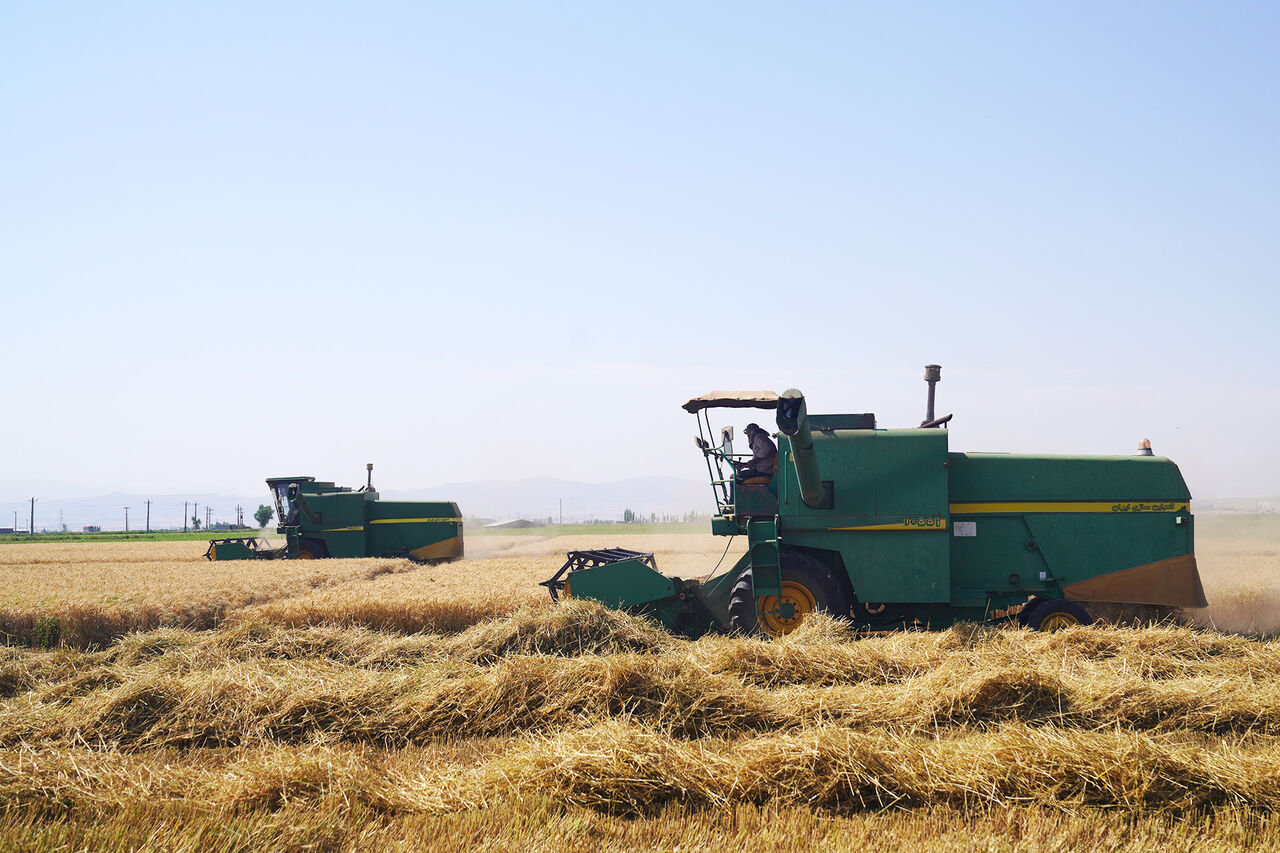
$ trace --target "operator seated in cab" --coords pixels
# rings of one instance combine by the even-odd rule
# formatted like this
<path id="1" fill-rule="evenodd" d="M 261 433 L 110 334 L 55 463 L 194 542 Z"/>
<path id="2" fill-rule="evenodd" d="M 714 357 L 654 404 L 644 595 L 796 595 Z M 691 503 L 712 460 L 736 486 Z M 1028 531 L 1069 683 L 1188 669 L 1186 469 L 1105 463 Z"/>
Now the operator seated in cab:
<path id="1" fill-rule="evenodd" d="M 767 484 L 777 471 L 777 449 L 767 432 L 754 423 L 749 423 L 744 431 L 752 453 L 752 458 L 746 462 L 734 463 L 737 475 L 737 482 L 741 484 Z"/>

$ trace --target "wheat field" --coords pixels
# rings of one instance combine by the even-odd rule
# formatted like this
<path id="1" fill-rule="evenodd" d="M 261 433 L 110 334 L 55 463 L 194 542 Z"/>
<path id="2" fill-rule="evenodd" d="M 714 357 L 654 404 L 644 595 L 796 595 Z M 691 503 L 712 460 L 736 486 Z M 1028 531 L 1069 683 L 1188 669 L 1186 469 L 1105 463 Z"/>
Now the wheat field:
<path id="1" fill-rule="evenodd" d="M 1280 527 L 1265 519 L 1198 518 L 1198 553 L 1211 608 L 1173 625 L 1079 628 L 1051 635 L 979 624 L 858 639 L 836 620 L 814 619 L 778 643 L 738 637 L 675 638 L 650 623 L 581 601 L 553 607 L 539 586 L 575 547 L 623 546 L 654 552 L 664 572 L 701 578 L 725 555 L 725 539 L 696 535 L 599 538 L 472 537 L 465 560 L 435 567 L 385 559 L 207 563 L 200 543 L 0 545 L 0 626 L 10 642 L 0 653 L 0 825 L 7 849 L 201 850 L 598 849 L 833 849 L 1144 850 L 1253 849 L 1280 845 L 1280 644 L 1270 637 L 1280 626 Z"/>

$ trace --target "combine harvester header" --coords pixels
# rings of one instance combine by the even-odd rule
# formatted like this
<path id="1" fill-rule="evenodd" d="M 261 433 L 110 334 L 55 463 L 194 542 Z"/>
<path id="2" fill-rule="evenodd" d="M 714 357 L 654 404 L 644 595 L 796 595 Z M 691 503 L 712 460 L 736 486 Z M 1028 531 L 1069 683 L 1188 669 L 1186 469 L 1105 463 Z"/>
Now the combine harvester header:
<path id="1" fill-rule="evenodd" d="M 747 553 L 726 573 L 703 583 L 660 575 L 650 554 L 612 551 L 576 552 L 546 585 L 553 594 L 588 598 L 656 618 L 670 629 L 693 637 L 714 630 L 783 635 L 816 609 L 847 617 L 863 628 L 944 627 L 960 620 L 993 621 L 1015 618 L 1032 628 L 1049 629 L 1092 622 L 1088 607 L 1099 603 L 1188 609 L 1207 606 L 1194 555 L 1190 493 L 1175 463 L 1153 455 L 1146 439 L 1135 456 L 1076 456 L 953 452 L 949 447 L 948 416 L 934 417 L 934 393 L 941 367 L 927 365 L 929 392 L 925 420 L 915 429 L 878 429 L 873 414 L 810 415 L 801 391 L 711 392 L 683 404 L 699 421 L 698 448 L 704 457 L 716 502 L 713 534 L 747 537 Z M 708 412 L 722 407 L 773 410 L 779 449 L 772 473 L 741 478 L 734 467 L 751 456 L 733 452 L 733 427 L 721 428 L 717 447 Z"/>

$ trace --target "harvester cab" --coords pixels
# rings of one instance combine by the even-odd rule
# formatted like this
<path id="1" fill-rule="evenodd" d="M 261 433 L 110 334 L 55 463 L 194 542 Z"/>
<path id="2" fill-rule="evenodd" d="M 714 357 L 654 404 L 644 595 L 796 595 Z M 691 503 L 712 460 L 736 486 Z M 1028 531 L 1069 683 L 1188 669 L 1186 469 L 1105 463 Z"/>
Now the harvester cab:
<path id="1" fill-rule="evenodd" d="M 301 482 L 315 483 L 315 477 L 287 477 L 285 478 L 268 478 L 267 483 L 268 487 L 271 492 L 275 506 L 276 517 L 279 521 L 279 527 L 298 527 L 302 513 L 302 502 L 300 498 Z"/>
<path id="2" fill-rule="evenodd" d="M 772 391 L 713 391 L 688 401 L 681 407 L 695 416 L 700 431 L 694 440 L 705 458 L 710 482 L 718 508 L 712 522 L 712 532 L 719 535 L 746 535 L 751 517 L 777 515 L 779 476 L 783 469 L 781 461 L 771 478 L 758 477 L 742 480 L 735 475 L 738 465 L 751 457 L 750 453 L 734 453 L 732 446 L 733 426 L 720 428 L 722 444 L 712 448 L 707 437 L 715 434 L 710 418 L 710 411 L 725 409 L 756 409 L 776 412 L 780 432 L 785 433 L 784 418 L 794 419 L 796 409 Z M 818 429 L 875 429 L 875 415 L 871 413 L 808 416 L 810 425 Z"/>
<path id="3" fill-rule="evenodd" d="M 756 477 L 752 483 L 741 482 L 736 474 L 738 465 L 750 458 L 751 453 L 735 453 L 733 445 L 734 429 L 732 425 L 719 428 L 721 443 L 713 447 L 709 440 L 716 432 L 711 423 L 710 411 L 714 409 L 758 409 L 771 410 L 776 408 L 777 395 L 770 391 L 714 391 L 685 403 L 683 408 L 695 416 L 699 431 L 694 440 L 704 458 L 717 509 L 716 518 L 732 518 L 754 514 L 773 514 L 776 510 L 776 487 L 773 478 Z"/>
<path id="4" fill-rule="evenodd" d="M 1175 463 L 1159 456 L 1076 456 L 957 452 L 950 450 L 949 416 L 934 416 L 934 392 L 941 368 L 927 364 L 928 402 L 925 419 L 915 428 L 882 430 L 870 413 L 810 414 L 799 390 L 711 392 L 683 404 L 700 421 L 696 444 L 705 461 L 716 506 L 712 533 L 746 538 L 746 552 L 729 571 L 702 582 L 662 576 L 652 561 L 601 550 L 589 561 L 571 559 L 547 585 L 555 592 L 591 599 L 654 617 L 670 628 L 694 637 L 711 629 L 785 635 L 816 609 L 847 618 L 863 628 L 943 627 L 957 621 L 1017 620 L 1036 629 L 1091 622 L 1087 607 L 1099 604 L 1171 609 L 1206 606 L 1194 554 L 1190 494 Z M 719 445 L 708 412 L 725 408 L 775 411 L 778 468 L 770 477 L 737 478 L 731 429 L 721 429 Z"/>
<path id="5" fill-rule="evenodd" d="M 211 560 L 248 559 L 312 559 L 334 557 L 405 557 L 419 561 L 434 561 L 460 558 L 463 554 L 463 525 L 457 503 L 436 501 L 383 501 L 371 483 L 372 464 L 369 464 L 367 484 L 357 490 L 307 476 L 274 477 L 267 480 L 279 522 L 276 532 L 285 537 L 285 545 L 274 548 L 254 537 L 212 540 L 205 556 Z"/>

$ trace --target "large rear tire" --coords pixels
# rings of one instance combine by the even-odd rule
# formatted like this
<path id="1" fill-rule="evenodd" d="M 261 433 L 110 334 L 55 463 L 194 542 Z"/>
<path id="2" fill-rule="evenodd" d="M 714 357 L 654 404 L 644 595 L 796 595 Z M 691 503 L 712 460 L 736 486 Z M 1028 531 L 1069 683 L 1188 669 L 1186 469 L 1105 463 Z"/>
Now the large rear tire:
<path id="1" fill-rule="evenodd" d="M 306 539 L 299 540 L 298 554 L 296 559 L 323 559 L 329 556 L 327 548 L 322 541 Z"/>
<path id="2" fill-rule="evenodd" d="M 744 569 L 735 582 L 730 595 L 729 610 L 731 624 L 736 631 L 750 635 L 763 634 L 775 638 L 790 632 L 800 625 L 808 614 L 820 610 L 839 616 L 847 616 L 849 609 L 848 599 L 843 587 L 828 568 L 816 558 L 803 553 L 789 552 L 782 555 L 781 576 L 781 595 L 755 597 L 751 566 Z"/>
<path id="3" fill-rule="evenodd" d="M 1092 624 L 1094 620 L 1084 607 L 1076 602 L 1062 599 L 1050 599 L 1041 601 L 1033 607 L 1027 617 L 1027 627 L 1041 631 L 1055 631 L 1065 628 Z"/>
<path id="4" fill-rule="evenodd" d="M 1038 596 L 1033 596 L 1025 603 L 1015 617 L 1019 625 L 1025 628 L 1029 626 L 1029 619 L 1032 613 L 1037 606 L 1047 600 Z"/>

